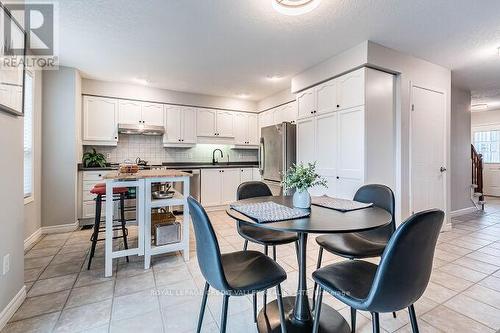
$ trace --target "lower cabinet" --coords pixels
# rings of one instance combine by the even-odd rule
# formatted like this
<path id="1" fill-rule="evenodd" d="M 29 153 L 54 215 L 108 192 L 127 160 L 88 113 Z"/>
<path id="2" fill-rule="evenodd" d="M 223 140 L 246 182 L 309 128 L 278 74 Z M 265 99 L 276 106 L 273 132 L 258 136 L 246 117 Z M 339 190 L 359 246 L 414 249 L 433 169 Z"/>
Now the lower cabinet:
<path id="1" fill-rule="evenodd" d="M 226 205 L 236 201 L 236 193 L 239 185 L 244 182 L 254 180 L 254 169 L 250 168 L 222 168 L 218 169 L 201 169 L 201 202 L 204 207 Z"/>

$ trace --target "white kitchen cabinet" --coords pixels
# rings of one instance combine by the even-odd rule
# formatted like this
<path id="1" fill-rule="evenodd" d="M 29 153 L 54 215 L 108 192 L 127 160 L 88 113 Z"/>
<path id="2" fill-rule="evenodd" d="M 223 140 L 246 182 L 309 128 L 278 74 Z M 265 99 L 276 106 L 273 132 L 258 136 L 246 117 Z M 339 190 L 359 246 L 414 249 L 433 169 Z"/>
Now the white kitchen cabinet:
<path id="1" fill-rule="evenodd" d="M 253 181 L 253 170 L 250 168 L 244 168 L 240 169 L 240 183 L 249 182 L 249 181 Z"/>
<path id="2" fill-rule="evenodd" d="M 325 178 L 328 184 L 328 188 L 320 187 L 313 188 L 313 193 L 316 195 L 321 195 L 326 194 L 331 195 L 335 195 L 335 189 L 337 185 L 337 165 L 338 127 L 337 120 L 338 116 L 336 112 L 331 112 L 331 113 L 320 115 L 315 119 L 315 160 L 317 163 L 317 172 Z"/>
<path id="3" fill-rule="evenodd" d="M 298 94 L 296 98 L 297 103 L 298 117 L 299 118 L 309 117 L 309 116 L 313 115 L 313 113 L 315 109 L 316 104 L 315 91 L 316 88 L 310 88 Z"/>
<path id="4" fill-rule="evenodd" d="M 163 104 L 153 103 L 142 103 L 142 120 L 144 124 L 149 125 L 160 126 L 164 126 L 164 108 Z"/>
<path id="5" fill-rule="evenodd" d="M 262 179 L 259 168 L 252 168 L 252 180 L 255 181 L 261 181 Z"/>
<path id="6" fill-rule="evenodd" d="M 315 110 L 317 114 L 321 114 L 337 110 L 338 101 L 337 99 L 338 91 L 338 87 L 337 80 L 331 80 L 322 84 L 315 88 L 316 101 L 316 105 Z"/>
<path id="7" fill-rule="evenodd" d="M 315 122 L 314 118 L 305 118 L 297 121 L 297 129 L 296 133 L 297 137 L 297 162 L 302 163 L 311 163 L 315 161 Z"/>
<path id="8" fill-rule="evenodd" d="M 250 114 L 242 113 L 234 113 L 234 129 L 235 145 L 240 146 L 257 146 L 259 142 L 258 116 Z"/>
<path id="9" fill-rule="evenodd" d="M 234 113 L 229 111 L 225 111 L 205 109 L 199 109 L 197 113 L 197 136 L 206 137 L 213 137 L 230 138 L 234 137 Z"/>
<path id="10" fill-rule="evenodd" d="M 162 104 L 127 100 L 119 100 L 119 123 L 126 124 L 138 124 L 142 123 L 147 125 L 162 126 L 164 125 L 164 108 Z"/>
<path id="11" fill-rule="evenodd" d="M 283 113 L 282 120 L 282 121 L 289 122 L 293 124 L 295 124 L 297 119 L 297 111 L 296 102 L 286 104 L 281 110 L 282 115 Z"/>
<path id="12" fill-rule="evenodd" d="M 363 68 L 344 75 L 336 79 L 338 88 L 337 90 L 338 108 L 340 110 L 360 106 L 365 104 L 365 71 L 367 71 Z"/>
<path id="13" fill-rule="evenodd" d="M 227 168 L 222 170 L 222 193 L 221 204 L 229 204 L 236 201 L 236 195 L 237 189 L 241 182 L 241 170 L 238 168 Z"/>
<path id="14" fill-rule="evenodd" d="M 196 143 L 196 110 L 190 107 L 170 106 L 166 108 L 166 125 L 165 123 L 166 132 L 163 138 L 163 142 L 165 146 L 178 146 L 187 144 L 192 145 Z"/>
<path id="15" fill-rule="evenodd" d="M 118 100 L 114 99 L 90 96 L 83 96 L 83 135 L 82 139 L 84 145 L 117 145 L 118 139 Z"/>
<path id="16" fill-rule="evenodd" d="M 274 125 L 273 114 L 273 109 L 266 111 L 259 114 L 259 127 L 261 128 L 269 126 Z"/>
<path id="17" fill-rule="evenodd" d="M 200 183 L 201 181 L 201 201 L 202 205 L 206 207 L 211 206 L 221 205 L 222 197 L 222 176 L 221 169 L 202 169 Z"/>

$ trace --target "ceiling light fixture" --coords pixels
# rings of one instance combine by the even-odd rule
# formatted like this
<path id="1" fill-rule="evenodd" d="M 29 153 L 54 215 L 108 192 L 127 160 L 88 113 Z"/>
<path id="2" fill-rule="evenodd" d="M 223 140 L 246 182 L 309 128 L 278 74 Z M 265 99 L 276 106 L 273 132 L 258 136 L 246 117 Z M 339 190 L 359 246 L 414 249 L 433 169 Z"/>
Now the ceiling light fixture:
<path id="1" fill-rule="evenodd" d="M 280 13 L 285 15 L 289 15 L 293 16 L 307 13 L 313 10 L 319 6 L 320 0 L 272 0 L 272 4 L 274 9 Z"/>
<path id="2" fill-rule="evenodd" d="M 479 103 L 481 104 L 477 104 L 471 105 L 471 111 L 479 111 L 488 109 L 488 104 L 484 103 Z"/>
<path id="3" fill-rule="evenodd" d="M 272 81 L 278 81 L 282 79 L 282 76 L 278 75 L 270 75 L 266 76 L 267 80 Z"/>
<path id="4" fill-rule="evenodd" d="M 145 79 L 136 78 L 135 77 L 134 82 L 142 85 L 148 85 L 148 81 Z"/>

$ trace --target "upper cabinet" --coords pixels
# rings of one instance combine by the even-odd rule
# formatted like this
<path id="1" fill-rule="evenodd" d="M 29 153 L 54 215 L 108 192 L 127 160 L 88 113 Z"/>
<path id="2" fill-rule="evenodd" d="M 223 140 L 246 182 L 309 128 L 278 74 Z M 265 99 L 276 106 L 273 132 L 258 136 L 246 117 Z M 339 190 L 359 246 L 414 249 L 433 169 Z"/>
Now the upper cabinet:
<path id="1" fill-rule="evenodd" d="M 155 103 L 151 103 L 135 101 L 123 100 L 119 100 L 119 122 L 123 124 L 140 124 L 140 123 L 149 125 L 162 126 L 164 125 L 164 108 L 162 104 Z"/>
<path id="2" fill-rule="evenodd" d="M 294 101 L 271 109 L 260 113 L 259 116 L 259 128 L 262 128 L 268 126 L 279 124 L 283 122 L 289 122 L 295 125 L 297 118 L 297 103 Z"/>
<path id="3" fill-rule="evenodd" d="M 83 126 L 82 139 L 84 145 L 117 145 L 118 139 L 118 100 L 115 99 L 89 96 L 83 96 Z"/>
<path id="4" fill-rule="evenodd" d="M 205 109 L 199 109 L 197 112 L 197 136 L 206 137 L 211 137 L 234 138 L 234 112 L 226 111 L 215 110 Z"/>
<path id="5" fill-rule="evenodd" d="M 258 115 L 249 114 L 243 113 L 235 113 L 234 118 L 234 129 L 235 145 L 244 147 L 245 146 L 258 146 L 259 141 L 258 122 Z"/>
<path id="6" fill-rule="evenodd" d="M 165 106 L 166 118 L 166 125 L 165 123 L 166 132 L 163 138 L 164 146 L 193 146 L 196 142 L 196 108 L 177 106 Z"/>
<path id="7" fill-rule="evenodd" d="M 299 118 L 304 118 L 313 116 L 319 114 L 348 109 L 365 104 L 365 96 L 364 92 L 365 86 L 365 69 L 362 68 L 308 89 L 298 94 L 296 98 Z"/>

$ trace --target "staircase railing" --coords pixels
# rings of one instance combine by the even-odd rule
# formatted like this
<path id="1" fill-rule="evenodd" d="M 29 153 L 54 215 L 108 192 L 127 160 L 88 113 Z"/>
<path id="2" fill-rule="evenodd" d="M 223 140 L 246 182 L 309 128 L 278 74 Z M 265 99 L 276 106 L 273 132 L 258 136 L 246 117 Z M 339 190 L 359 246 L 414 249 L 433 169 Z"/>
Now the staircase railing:
<path id="1" fill-rule="evenodd" d="M 478 153 L 473 145 L 471 145 L 472 172 L 472 183 L 474 186 L 474 193 L 482 193 L 479 197 L 479 201 L 484 201 L 484 196 L 482 195 L 483 191 L 483 160 L 482 155 Z"/>

